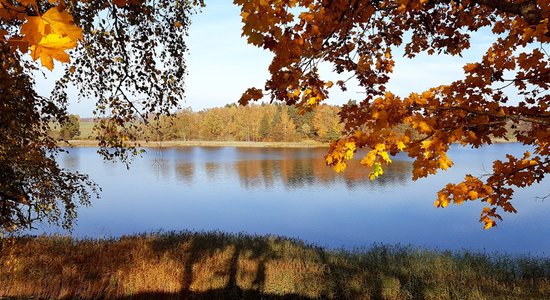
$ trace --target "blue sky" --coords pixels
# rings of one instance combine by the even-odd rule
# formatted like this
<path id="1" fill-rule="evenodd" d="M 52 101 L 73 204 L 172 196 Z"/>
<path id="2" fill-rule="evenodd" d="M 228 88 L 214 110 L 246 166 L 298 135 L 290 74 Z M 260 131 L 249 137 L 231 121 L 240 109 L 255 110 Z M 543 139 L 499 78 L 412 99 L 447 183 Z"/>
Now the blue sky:
<path id="1" fill-rule="evenodd" d="M 245 38 L 241 37 L 241 21 L 239 8 L 233 4 L 231 0 L 207 1 L 207 5 L 200 14 L 193 16 L 188 41 L 189 52 L 185 57 L 188 67 L 189 74 L 186 80 L 186 99 L 180 103 L 182 107 L 190 107 L 195 111 L 236 102 L 248 87 L 263 87 L 268 75 L 267 69 L 272 56 L 270 52 L 247 44 Z M 419 91 L 442 84 L 447 84 L 463 76 L 462 66 L 466 63 L 478 60 L 487 48 L 492 37 L 478 33 L 473 36 L 471 48 L 463 53 L 463 58 L 442 55 L 438 56 L 421 55 L 412 60 L 396 56 L 396 63 L 393 76 L 389 84 L 390 90 L 399 95 L 404 96 L 414 91 Z M 78 99 L 76 90 L 71 90 L 69 112 L 78 114 L 82 117 L 91 117 L 95 103 L 92 99 Z M 349 99 L 359 99 L 363 97 L 350 81 L 349 90 L 345 93 L 332 89 L 330 98 L 327 103 L 334 104 L 343 104 Z M 41 75 L 37 75 L 37 88 L 40 94 L 47 96 L 51 91 L 54 79 L 58 77 L 59 67 L 52 73 L 42 68 L 48 79 Z M 342 78 L 331 72 L 330 66 L 326 65 L 320 67 L 323 78 L 335 81 Z"/>

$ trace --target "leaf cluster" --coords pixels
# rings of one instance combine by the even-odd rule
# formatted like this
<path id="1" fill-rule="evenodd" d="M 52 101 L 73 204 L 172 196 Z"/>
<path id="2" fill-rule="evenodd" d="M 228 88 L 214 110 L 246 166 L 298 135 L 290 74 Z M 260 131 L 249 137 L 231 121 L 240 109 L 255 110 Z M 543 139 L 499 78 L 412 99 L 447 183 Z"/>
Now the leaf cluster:
<path id="1" fill-rule="evenodd" d="M 405 151 L 413 160 L 413 179 L 421 178 L 453 166 L 453 161 L 446 155 L 450 145 L 456 143 L 475 148 L 492 143 L 494 138 L 507 138 L 507 123 L 516 128 L 513 133 L 514 137 L 534 152 L 523 158 L 507 157 L 507 161 L 495 161 L 493 172 L 484 178 L 467 175 L 462 183 L 448 185 L 439 192 L 435 206 L 445 207 L 449 203 L 459 204 L 466 200 L 478 200 L 487 204 L 480 217 L 486 229 L 492 227 L 500 216 L 497 211 L 515 212 L 511 201 L 514 188 L 527 186 L 540 181 L 550 170 L 550 66 L 545 48 L 550 41 L 550 2 L 543 0 L 507 1 L 473 0 L 452 1 L 442 0 L 388 0 L 362 1 L 268 0 L 262 1 L 234 0 L 242 9 L 243 33 L 250 43 L 273 52 L 274 57 L 269 68 L 271 76 L 264 86 L 272 100 L 280 100 L 306 111 L 327 99 L 331 88 L 346 90 L 351 77 L 357 81 L 365 96 L 357 103 L 351 102 L 343 107 L 340 116 L 347 135 L 332 145 L 326 161 L 338 171 L 342 171 L 358 148 L 370 149 L 362 161 L 365 166 L 374 167 L 373 179 L 383 174 L 383 165 L 391 163 L 389 156 Z M 394 53 L 401 48 L 406 57 L 412 58 L 421 53 L 460 56 L 470 45 L 472 32 L 491 32 L 494 40 L 479 61 L 465 64 L 463 79 L 420 92 L 411 92 L 407 97 L 397 97 L 387 86 L 395 66 Z M 331 64 L 335 72 L 345 78 L 321 79 L 318 70 L 321 63 Z M 257 98 L 258 89 L 249 89 L 240 100 L 242 104 Z M 520 124 L 527 124 L 527 129 L 519 130 Z"/>
<path id="2" fill-rule="evenodd" d="M 172 112 L 183 98 L 184 88 L 183 77 L 186 73 L 184 55 L 187 49 L 184 41 L 190 22 L 189 16 L 203 3 L 197 0 L 168 1 L 108 0 L 0 0 L 0 44 L 2 68 L 0 73 L 1 101 L 0 190 L 0 230 L 14 230 L 45 219 L 69 228 L 76 214 L 77 204 L 88 204 L 90 198 L 99 188 L 85 175 L 61 169 L 55 161 L 56 154 L 62 151 L 48 134 L 50 124 L 70 124 L 66 109 L 68 101 L 67 89 L 72 86 L 78 88 L 80 98 L 97 102 L 95 114 L 99 122 L 95 129 L 101 146 L 100 153 L 107 158 L 120 158 L 125 161 L 133 154 L 140 153 L 134 146 L 129 146 L 126 142 L 136 138 L 135 131 L 131 130 L 135 120 L 148 120 Z M 51 97 L 41 97 L 36 94 L 32 72 L 40 70 L 37 60 L 50 71 L 55 67 L 54 60 L 60 61 L 65 73 L 54 87 Z"/>
<path id="3" fill-rule="evenodd" d="M 33 79 L 26 73 L 20 61 L 14 59 L 9 46 L 2 44 L 0 50 L 0 57 L 4 67 L 0 71 L 0 113 L 1 117 L 0 126 L 0 202 L 0 233 L 31 227 L 36 221 L 45 220 L 69 229 L 75 217 L 78 205 L 88 205 L 93 195 L 97 196 L 98 188 L 86 175 L 63 169 L 57 164 L 56 157 L 63 150 L 58 148 L 56 141 L 48 135 L 50 123 L 66 121 L 66 112 L 60 104 L 36 94 Z"/>

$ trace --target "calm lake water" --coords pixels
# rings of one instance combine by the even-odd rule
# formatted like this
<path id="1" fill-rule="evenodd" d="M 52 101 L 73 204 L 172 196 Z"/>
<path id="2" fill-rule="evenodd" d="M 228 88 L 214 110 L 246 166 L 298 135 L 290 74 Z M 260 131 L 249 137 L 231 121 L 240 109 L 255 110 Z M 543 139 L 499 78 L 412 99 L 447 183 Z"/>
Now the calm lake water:
<path id="1" fill-rule="evenodd" d="M 518 214 L 503 214 L 504 219 L 496 228 L 486 231 L 478 221 L 483 205 L 474 201 L 460 206 L 452 205 L 444 209 L 433 207 L 437 191 L 449 182 L 459 182 L 467 172 L 476 175 L 487 173 L 494 159 L 503 159 L 505 153 L 520 155 L 526 149 L 517 144 L 499 144 L 475 150 L 453 145 L 449 155 L 456 165 L 447 171 L 415 182 L 411 180 L 411 164 L 406 157 L 396 157 L 383 176 L 373 182 L 368 179 L 369 169 L 353 164 L 341 175 L 324 166 L 323 157 L 328 149 L 280 149 L 217 147 L 212 148 L 186 147 L 148 150 L 144 157 L 135 159 L 128 171 L 121 163 L 104 162 L 96 153 L 95 148 L 75 148 L 60 156 L 60 162 L 64 167 L 89 174 L 103 189 L 100 199 L 96 199 L 91 207 L 82 208 L 72 235 L 80 237 L 109 237 L 135 233 L 178 230 L 241 232 L 256 234 L 272 234 L 299 238 L 311 243 L 332 248 L 345 248 L 368 247 L 374 243 L 401 244 L 440 249 L 465 249 L 516 254 L 546 255 L 550 254 L 550 203 L 536 198 L 550 193 L 550 183 L 548 179 L 535 186 L 517 191 L 514 201 Z M 64 232 L 44 225 L 31 233 Z"/>

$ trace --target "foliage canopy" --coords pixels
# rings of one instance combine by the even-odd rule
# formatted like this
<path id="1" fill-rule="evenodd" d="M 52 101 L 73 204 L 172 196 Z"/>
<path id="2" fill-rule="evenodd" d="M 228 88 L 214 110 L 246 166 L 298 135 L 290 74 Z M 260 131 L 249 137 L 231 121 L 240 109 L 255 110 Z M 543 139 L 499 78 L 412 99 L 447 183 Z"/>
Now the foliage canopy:
<path id="1" fill-rule="evenodd" d="M 330 89 L 336 87 L 345 90 L 348 82 L 320 79 L 318 63 L 331 63 L 336 73 L 350 73 L 364 90 L 366 96 L 358 103 L 351 101 L 339 113 L 347 135 L 333 144 L 325 162 L 339 171 L 344 170 L 358 148 L 370 149 L 360 163 L 373 168 L 371 179 L 383 174 L 383 165 L 391 162 L 390 156 L 402 151 L 414 159 L 413 179 L 424 177 L 454 165 L 446 154 L 452 142 L 474 147 L 492 143 L 493 137 L 505 137 L 507 123 L 516 124 L 515 137 L 535 152 L 494 162 L 492 173 L 482 178 L 469 175 L 460 183 L 447 185 L 439 192 L 435 205 L 441 207 L 470 200 L 487 202 L 480 219 L 487 229 L 494 226 L 500 210 L 515 212 L 512 202 L 513 188 L 527 186 L 540 181 L 550 172 L 550 120 L 548 87 L 550 76 L 546 46 L 550 39 L 550 3 L 546 0 L 350 0 L 234 0 L 242 8 L 243 33 L 251 44 L 270 50 L 275 54 L 265 89 L 272 97 L 307 111 L 328 98 Z M 103 156 L 126 158 L 138 151 L 126 141 L 135 140 L 140 130 L 132 121 L 149 119 L 171 111 L 183 95 L 185 38 L 193 8 L 203 4 L 200 0 L 171 1 L 105 0 L 0 0 L 0 51 L 2 66 L 0 73 L 2 129 L 0 133 L 0 226 L 2 230 L 12 230 L 44 218 L 69 226 L 76 213 L 75 198 L 85 205 L 97 188 L 85 175 L 60 169 L 54 157 L 61 150 L 47 134 L 49 123 L 66 123 L 67 87 L 75 84 L 82 97 L 97 99 L 96 116 L 100 121 L 96 131 Z M 459 55 L 470 46 L 470 33 L 479 30 L 492 31 L 495 39 L 480 61 L 464 65 L 464 79 L 404 97 L 395 96 L 386 88 L 395 63 L 393 52 L 402 46 L 406 57 L 412 58 L 421 53 Z M 49 69 L 53 69 L 55 60 L 62 62 L 65 70 L 50 99 L 36 95 L 32 73 L 40 67 L 25 57 L 26 53 Z M 252 87 L 240 99 L 242 104 L 262 98 L 263 91 Z"/>
<path id="2" fill-rule="evenodd" d="M 390 155 L 405 151 L 413 160 L 413 180 L 450 168 L 454 164 L 447 155 L 450 144 L 457 143 L 475 148 L 492 143 L 493 138 L 505 138 L 507 122 L 514 124 L 514 137 L 535 153 L 526 152 L 521 158 L 507 155 L 505 160 L 494 161 L 492 173 L 482 177 L 467 174 L 463 182 L 448 184 L 438 192 L 435 206 L 439 207 L 477 200 L 487 203 L 479 218 L 486 229 L 496 225 L 495 219 L 501 219 L 500 211 L 517 212 L 511 202 L 514 188 L 528 186 L 541 181 L 550 171 L 550 95 L 548 91 L 550 80 L 549 54 L 544 48 L 550 41 L 550 1 L 544 0 L 329 0 L 234 0 L 241 8 L 244 34 L 250 43 L 273 52 L 274 57 L 269 68 L 270 76 L 264 88 L 271 97 L 307 110 L 328 98 L 332 86 L 346 90 L 347 80 L 330 81 L 319 77 L 319 63 L 332 64 L 334 72 L 355 78 L 366 94 L 358 104 L 351 102 L 344 106 L 340 114 L 346 136 L 333 143 L 325 161 L 337 171 L 343 171 L 358 148 L 370 149 L 360 163 L 372 168 L 371 179 L 383 174 L 383 165 L 391 163 Z M 395 63 L 394 54 L 400 47 L 409 59 L 421 53 L 459 55 L 470 47 L 471 35 L 475 31 L 486 32 L 495 39 L 480 60 L 464 65 L 464 79 L 402 97 L 397 96 L 387 88 Z M 243 93 L 241 104 L 264 97 L 262 89 L 252 88 Z"/>
<path id="3" fill-rule="evenodd" d="M 140 130 L 132 120 L 143 119 L 169 112 L 176 106 L 184 91 L 183 77 L 186 73 L 185 61 L 181 58 L 186 51 L 185 38 L 190 23 L 189 16 L 202 1 L 136 0 L 0 0 L 0 53 L 2 65 L 0 72 L 1 101 L 0 146 L 0 231 L 9 231 L 32 225 L 33 221 L 46 219 L 69 228 L 76 214 L 76 204 L 88 204 L 91 196 L 97 193 L 97 186 L 85 175 L 61 169 L 54 157 L 62 151 L 48 134 L 50 124 L 64 124 L 71 120 L 67 116 L 67 88 L 74 85 L 82 97 L 96 99 L 97 105 L 94 113 L 99 122 L 95 129 L 101 148 L 99 152 L 109 159 L 116 157 L 127 159 L 129 155 L 138 153 L 136 148 L 127 144 Z M 53 70 L 56 60 L 63 63 L 64 75 L 56 84 L 51 97 L 42 97 L 36 94 L 32 72 L 39 72 L 38 59 L 43 67 Z"/>

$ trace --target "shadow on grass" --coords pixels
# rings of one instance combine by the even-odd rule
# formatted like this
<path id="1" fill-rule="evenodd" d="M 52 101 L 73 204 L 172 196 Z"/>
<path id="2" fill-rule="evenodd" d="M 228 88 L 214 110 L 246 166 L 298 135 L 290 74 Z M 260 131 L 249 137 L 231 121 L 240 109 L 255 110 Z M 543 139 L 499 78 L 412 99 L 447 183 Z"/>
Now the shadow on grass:
<path id="1" fill-rule="evenodd" d="M 373 299 L 476 299 L 482 298 L 537 299 L 550 299 L 550 258 L 518 258 L 486 254 L 438 252 L 398 246 L 377 246 L 357 252 L 331 251 L 295 240 L 269 236 L 236 235 L 217 232 L 201 233 L 181 232 L 125 237 L 114 240 L 76 240 L 60 237 L 31 237 L 19 238 L 8 248 L 0 248 L 0 297 L 19 297 L 77 299 Z"/>
<path id="2" fill-rule="evenodd" d="M 269 242 L 265 239 L 252 237 L 243 238 L 239 236 L 232 238 L 222 233 L 197 235 L 190 239 L 190 245 L 186 251 L 187 255 L 183 257 L 178 253 L 172 252 L 175 241 L 170 240 L 170 236 L 153 241 L 153 248 L 156 253 L 168 251 L 171 255 L 170 259 L 181 262 L 184 271 L 181 280 L 183 287 L 178 294 L 159 296 L 163 297 L 213 299 L 258 299 L 262 298 L 281 299 L 299 298 L 298 294 L 281 297 L 274 295 L 268 295 L 261 292 L 264 288 L 266 276 L 265 271 L 267 261 L 279 258 L 272 248 Z M 205 263 L 208 258 L 220 256 L 221 270 L 211 270 L 210 274 L 227 277 L 227 281 L 224 287 L 198 292 L 192 290 L 193 283 L 206 278 L 194 278 L 193 267 Z M 255 272 L 249 272 L 250 289 L 241 289 L 238 284 L 239 266 L 239 260 L 242 256 L 256 264 Z M 229 256 L 223 255 L 229 249 L 231 250 Z M 145 299 L 155 295 L 144 294 Z M 173 239 L 180 239 L 176 234 Z"/>
<path id="3" fill-rule="evenodd" d="M 276 237 L 262 237 L 239 234 L 235 235 L 218 232 L 194 234 L 190 236 L 179 233 L 168 233 L 150 241 L 152 250 L 158 257 L 167 257 L 181 266 L 183 270 L 180 282 L 182 286 L 179 292 L 171 293 L 160 293 L 150 292 L 134 294 L 119 299 L 235 299 L 320 299 L 327 298 L 322 294 L 318 293 L 313 297 L 306 296 L 309 282 L 301 282 L 300 279 L 307 278 L 308 268 L 295 272 L 286 273 L 287 269 L 294 269 L 305 260 L 314 258 L 316 263 L 324 264 L 324 258 L 320 261 L 314 257 L 318 254 L 325 254 L 322 249 L 307 245 L 299 241 Z M 297 293 L 290 291 L 292 287 L 272 282 L 270 289 L 275 289 L 276 293 L 266 291 L 266 272 L 269 263 L 276 261 L 285 261 L 279 270 L 271 268 L 271 276 L 278 275 L 303 293 Z M 181 242 L 186 240 L 185 247 L 180 251 L 175 251 Z M 317 281 L 315 285 L 323 285 L 323 281 Z M 297 256 L 292 259 L 288 260 L 288 256 Z"/>
<path id="4" fill-rule="evenodd" d="M 211 290 L 204 292 L 161 293 L 142 293 L 129 296 L 113 298 L 122 300 L 141 299 L 145 300 L 148 299 L 267 299 L 279 300 L 288 299 L 320 299 L 318 298 L 310 298 L 295 294 L 275 295 L 264 294 L 257 291 L 246 290 L 235 293 L 235 290 L 219 289 L 215 290 Z"/>

